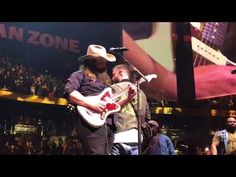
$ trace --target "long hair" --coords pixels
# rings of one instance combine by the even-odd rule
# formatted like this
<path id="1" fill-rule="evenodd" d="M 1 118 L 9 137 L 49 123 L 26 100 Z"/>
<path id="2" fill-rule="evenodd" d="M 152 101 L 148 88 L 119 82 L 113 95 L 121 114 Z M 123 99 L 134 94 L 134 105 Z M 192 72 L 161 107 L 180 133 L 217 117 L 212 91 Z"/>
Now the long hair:
<path id="1" fill-rule="evenodd" d="M 89 60 L 85 60 L 83 64 L 81 65 L 79 70 L 83 72 L 90 80 L 96 80 L 97 78 L 97 72 L 95 67 L 94 60 L 92 59 L 87 59 Z"/>

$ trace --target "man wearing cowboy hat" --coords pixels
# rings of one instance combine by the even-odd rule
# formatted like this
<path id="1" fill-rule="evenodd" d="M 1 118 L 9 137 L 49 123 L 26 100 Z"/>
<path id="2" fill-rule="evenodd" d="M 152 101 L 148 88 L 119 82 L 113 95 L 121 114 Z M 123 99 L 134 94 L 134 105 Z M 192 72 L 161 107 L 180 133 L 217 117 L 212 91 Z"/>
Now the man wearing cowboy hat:
<path id="1" fill-rule="evenodd" d="M 116 61 L 115 56 L 106 52 L 106 50 L 103 46 L 99 45 L 89 45 L 87 50 L 87 54 L 79 58 L 79 61 L 83 61 L 83 64 L 80 68 L 80 70 L 73 73 L 70 76 L 67 80 L 64 89 L 66 98 L 74 104 L 84 107 L 93 111 L 99 113 L 103 114 L 104 108 L 104 104 L 98 103 L 93 102 L 86 99 L 86 96 L 95 96 L 100 94 L 106 87 L 105 83 L 99 78 L 99 74 L 103 73 L 106 69 L 106 62 L 112 62 Z M 84 121 L 78 113 L 78 123 L 76 124 L 78 137 L 83 147 L 84 154 L 89 155 L 100 155 L 109 154 L 112 146 L 113 140 L 113 135 L 112 126 L 106 123 L 103 125 L 97 128 L 92 127 Z M 108 116 L 107 120 L 110 118 Z"/>

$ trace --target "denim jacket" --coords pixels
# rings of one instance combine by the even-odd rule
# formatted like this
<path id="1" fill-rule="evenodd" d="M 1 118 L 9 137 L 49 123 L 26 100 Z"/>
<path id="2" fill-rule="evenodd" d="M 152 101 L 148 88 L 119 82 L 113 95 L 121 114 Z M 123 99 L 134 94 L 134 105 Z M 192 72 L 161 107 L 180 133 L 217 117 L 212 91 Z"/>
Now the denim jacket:
<path id="1" fill-rule="evenodd" d="M 228 138 L 228 134 L 225 128 L 224 130 L 218 131 L 215 133 L 215 137 L 216 136 L 221 138 L 220 144 L 218 150 L 219 154 L 223 155 L 224 154 L 226 153 Z"/>

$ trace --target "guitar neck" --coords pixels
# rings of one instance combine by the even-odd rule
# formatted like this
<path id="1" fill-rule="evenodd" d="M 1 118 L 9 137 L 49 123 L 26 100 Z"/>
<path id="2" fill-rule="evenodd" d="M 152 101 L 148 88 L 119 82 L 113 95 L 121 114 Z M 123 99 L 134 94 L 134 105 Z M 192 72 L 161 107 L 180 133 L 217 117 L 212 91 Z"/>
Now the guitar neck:
<path id="1" fill-rule="evenodd" d="M 228 23 L 226 22 L 206 22 L 203 28 L 202 37 L 202 41 L 206 44 L 210 45 L 212 48 L 217 49 L 221 49 L 223 45 L 225 37 L 226 29 L 227 31 Z"/>
<path id="2" fill-rule="evenodd" d="M 112 100 L 116 101 L 119 97 L 128 92 L 129 88 L 127 87 L 125 88 L 119 92 L 114 94 L 113 95 L 111 98 Z"/>
<path id="3" fill-rule="evenodd" d="M 137 84 L 140 84 L 146 81 L 147 79 L 147 82 L 149 82 L 153 79 L 158 77 L 157 76 L 156 74 L 150 74 L 145 76 L 146 79 L 145 81 L 144 78 L 140 78 L 137 82 L 139 83 Z M 111 99 L 114 100 L 114 101 L 122 95 L 128 92 L 129 91 L 129 87 L 127 87 L 125 88 L 119 92 L 114 94 Z"/>

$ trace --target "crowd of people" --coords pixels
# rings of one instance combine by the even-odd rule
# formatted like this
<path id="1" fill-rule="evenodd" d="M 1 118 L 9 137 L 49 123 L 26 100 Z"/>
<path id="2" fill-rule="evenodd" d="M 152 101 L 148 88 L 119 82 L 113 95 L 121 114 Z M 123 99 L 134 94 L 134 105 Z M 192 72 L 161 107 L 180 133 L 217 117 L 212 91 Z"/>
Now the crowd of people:
<path id="1" fill-rule="evenodd" d="M 0 89 L 8 90 L 13 92 L 26 94 L 31 95 L 35 95 L 47 97 L 62 97 L 63 93 L 63 82 L 55 77 L 49 74 L 45 73 L 44 74 L 37 72 L 37 70 L 31 67 L 26 66 L 20 63 L 14 62 L 13 61 L 15 60 L 11 60 L 7 58 L 1 57 L 0 62 Z"/>
<path id="2" fill-rule="evenodd" d="M 64 130 L 50 131 L 50 128 L 44 128 L 46 132 L 42 135 L 30 132 L 23 132 L 17 133 L 13 131 L 8 131 L 4 133 L 3 129 L 0 136 L 0 154 L 5 155 L 69 155 L 84 155 L 81 142 L 79 140 L 77 135 L 68 135 L 63 134 Z M 142 143 L 142 155 L 148 155 L 153 153 L 157 153 L 160 155 L 174 155 L 172 154 L 181 155 L 211 155 L 211 150 L 202 146 L 197 143 L 193 143 L 183 140 L 184 137 L 180 137 L 180 140 L 174 140 L 173 137 L 163 131 L 163 129 L 156 129 L 152 137 L 151 136 Z M 137 151 L 137 144 L 133 143 L 131 147 L 134 151 L 124 151 L 125 146 L 127 150 L 128 144 L 121 142 L 114 142 L 114 146 L 112 150 L 111 155 L 135 155 L 131 153 Z M 160 138 L 161 145 L 158 145 L 156 138 Z M 157 123 L 153 119 L 150 123 L 154 125 Z M 64 124 L 61 120 L 59 124 Z M 158 127 L 153 126 L 154 129 Z M 48 125 L 44 124 L 45 127 Z M 57 132 L 57 134 L 54 133 Z"/>
<path id="3" fill-rule="evenodd" d="M 77 139 L 75 134 L 73 134 L 73 125 L 72 127 L 64 120 L 59 118 L 56 120 L 50 119 L 44 115 L 40 119 L 39 116 L 27 115 L 17 115 L 9 117 L 0 116 L 0 154 L 20 154 L 25 155 L 29 154 L 36 155 L 52 155 L 56 154 L 61 155 L 65 154 L 72 155 L 74 154 L 77 155 L 81 154 L 81 144 Z"/>
<path id="4" fill-rule="evenodd" d="M 81 146 L 81 145 L 74 136 L 64 138 L 60 137 L 56 139 L 52 137 L 44 139 L 40 137 L 30 134 L 19 134 L 17 135 L 6 135 L 1 137 L 1 139 L 0 154 L 11 155 L 17 154 L 20 155 L 82 155 Z"/>

